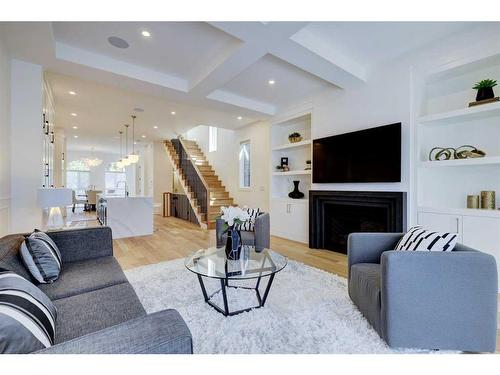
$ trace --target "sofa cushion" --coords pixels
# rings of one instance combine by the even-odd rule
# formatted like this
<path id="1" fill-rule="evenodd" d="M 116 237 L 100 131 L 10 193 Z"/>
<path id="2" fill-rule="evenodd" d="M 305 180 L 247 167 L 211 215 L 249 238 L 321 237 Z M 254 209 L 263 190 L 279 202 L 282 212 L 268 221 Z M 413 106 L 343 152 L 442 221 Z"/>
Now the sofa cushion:
<path id="1" fill-rule="evenodd" d="M 69 263 L 65 263 L 64 268 L 58 280 L 51 284 L 40 284 L 39 288 L 43 291 L 53 300 L 67 297 L 87 292 L 122 283 L 128 282 L 120 266 L 114 257 L 110 256 Z"/>
<path id="2" fill-rule="evenodd" d="M 13 234 L 15 235 L 10 235 L 0 238 L 0 267 L 14 272 L 28 280 L 32 281 L 33 279 L 31 275 L 23 264 L 21 259 L 19 253 L 20 248 L 25 238 L 23 235 L 17 234 Z"/>
<path id="3" fill-rule="evenodd" d="M 351 265 L 349 281 L 349 294 L 351 298 L 361 312 L 377 332 L 381 333 L 381 264 L 363 263 Z"/>
<path id="4" fill-rule="evenodd" d="M 58 317 L 56 327 L 56 343 L 60 343 L 78 337 L 142 316 L 146 315 L 145 311 L 140 302 L 132 287 L 128 282 L 65 298 L 59 299 L 54 302 L 58 311 Z"/>

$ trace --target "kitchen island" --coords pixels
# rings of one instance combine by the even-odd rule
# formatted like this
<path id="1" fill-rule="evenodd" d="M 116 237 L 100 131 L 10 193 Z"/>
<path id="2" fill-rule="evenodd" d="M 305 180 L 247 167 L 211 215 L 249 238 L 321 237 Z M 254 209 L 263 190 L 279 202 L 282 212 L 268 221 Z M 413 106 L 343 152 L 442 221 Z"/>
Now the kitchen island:
<path id="1" fill-rule="evenodd" d="M 123 196 L 99 195 L 98 206 L 99 219 L 102 225 L 109 226 L 112 230 L 113 239 L 121 238 L 148 235 L 153 234 L 153 201 L 152 197 L 140 196 Z"/>

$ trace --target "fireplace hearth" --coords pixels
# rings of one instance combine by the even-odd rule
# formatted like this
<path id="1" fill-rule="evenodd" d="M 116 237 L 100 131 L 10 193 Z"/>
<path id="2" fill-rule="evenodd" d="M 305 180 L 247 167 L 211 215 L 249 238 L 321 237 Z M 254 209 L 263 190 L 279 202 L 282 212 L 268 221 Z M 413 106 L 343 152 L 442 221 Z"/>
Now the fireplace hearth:
<path id="1" fill-rule="evenodd" d="M 347 239 L 349 234 L 355 232 L 400 232 L 406 230 L 406 197 L 404 192 L 377 192 L 355 191 L 310 191 L 310 213 L 309 244 L 310 248 L 321 248 L 343 253 L 347 253 Z"/>

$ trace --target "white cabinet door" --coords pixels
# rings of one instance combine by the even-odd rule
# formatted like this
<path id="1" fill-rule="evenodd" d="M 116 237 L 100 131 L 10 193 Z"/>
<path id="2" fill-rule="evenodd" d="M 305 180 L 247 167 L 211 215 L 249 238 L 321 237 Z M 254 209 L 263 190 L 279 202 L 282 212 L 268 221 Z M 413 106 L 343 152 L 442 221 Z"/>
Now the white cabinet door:
<path id="1" fill-rule="evenodd" d="M 280 237 L 305 243 L 308 243 L 308 206 L 307 202 L 296 202 L 284 199 L 271 199 L 271 206 L 270 218 L 271 226 L 271 234 Z"/>
<path id="2" fill-rule="evenodd" d="M 458 233 L 458 242 L 462 242 L 462 216 L 456 215 L 443 214 L 423 212 L 419 212 L 417 220 L 418 224 L 421 225 L 427 229 L 445 232 L 449 232 Z"/>
<path id="3" fill-rule="evenodd" d="M 500 276 L 500 219 L 485 217 L 463 216 L 463 243 L 467 246 L 474 248 L 478 250 L 495 256 L 499 274 Z"/>
<path id="4" fill-rule="evenodd" d="M 290 236 L 293 240 L 305 243 L 308 243 L 309 235 L 309 207 L 307 203 L 299 202 L 301 203 L 290 203 L 289 213 L 290 217 L 289 226 Z"/>

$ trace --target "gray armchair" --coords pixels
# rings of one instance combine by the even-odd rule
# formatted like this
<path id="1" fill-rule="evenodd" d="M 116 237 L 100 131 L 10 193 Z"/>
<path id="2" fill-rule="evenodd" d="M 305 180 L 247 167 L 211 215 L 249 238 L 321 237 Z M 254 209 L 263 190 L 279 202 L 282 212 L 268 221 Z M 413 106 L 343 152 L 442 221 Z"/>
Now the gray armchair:
<path id="1" fill-rule="evenodd" d="M 498 275 L 494 257 L 460 244 L 451 252 L 393 251 L 402 233 L 352 233 L 348 240 L 348 287 L 350 297 L 377 332 L 391 347 L 407 347 L 427 349 L 457 350 L 475 352 L 494 352 L 496 348 Z"/>
<path id="2" fill-rule="evenodd" d="M 241 231 L 242 243 L 244 245 L 250 245 L 258 247 L 269 248 L 270 246 L 270 219 L 268 213 L 262 213 L 256 218 L 255 223 L 255 232 Z M 220 219 L 216 219 L 216 246 L 221 247 L 225 245 L 227 237 L 227 235 L 224 231 L 224 220 Z"/>

